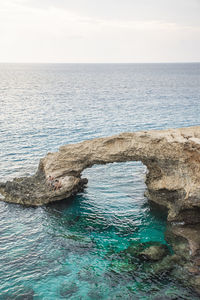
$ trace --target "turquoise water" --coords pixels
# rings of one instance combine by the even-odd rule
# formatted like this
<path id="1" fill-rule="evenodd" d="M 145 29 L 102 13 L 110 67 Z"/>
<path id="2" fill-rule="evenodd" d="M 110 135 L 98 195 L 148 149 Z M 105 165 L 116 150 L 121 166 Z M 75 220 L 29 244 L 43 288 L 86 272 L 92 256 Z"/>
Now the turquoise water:
<path id="1" fill-rule="evenodd" d="M 17 205 L 0 202 L 0 299 L 162 299 L 198 299 L 198 297 L 168 274 L 164 276 L 153 276 L 150 264 L 135 257 L 130 260 L 123 251 L 133 244 L 136 250 L 141 243 L 150 242 L 158 242 L 165 243 L 164 234 L 166 223 L 166 213 L 150 205 L 144 196 L 146 168 L 139 162 L 129 162 L 95 166 L 84 171 L 83 176 L 89 179 L 88 188 L 82 193 L 78 194 L 75 198 L 48 206 L 36 208 L 27 208 Z M 199 124 L 200 64 L 170 64 L 96 65 L 7 65 L 0 65 L 0 97 L 1 102 L 0 137 L 1 150 L 0 155 L 1 166 L 0 171 L 0 181 L 35 172 L 40 158 L 50 151 L 56 151 L 60 145 L 79 141 L 90 138 L 110 135 L 124 131 L 180 127 Z"/>

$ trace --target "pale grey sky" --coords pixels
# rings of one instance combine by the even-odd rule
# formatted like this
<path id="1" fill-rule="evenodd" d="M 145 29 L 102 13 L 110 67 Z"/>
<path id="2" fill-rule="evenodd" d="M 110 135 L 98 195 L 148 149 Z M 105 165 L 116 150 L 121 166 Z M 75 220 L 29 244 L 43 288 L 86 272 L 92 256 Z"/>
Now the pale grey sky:
<path id="1" fill-rule="evenodd" d="M 200 62 L 200 0 L 0 0 L 0 62 L 98 62 Z"/>

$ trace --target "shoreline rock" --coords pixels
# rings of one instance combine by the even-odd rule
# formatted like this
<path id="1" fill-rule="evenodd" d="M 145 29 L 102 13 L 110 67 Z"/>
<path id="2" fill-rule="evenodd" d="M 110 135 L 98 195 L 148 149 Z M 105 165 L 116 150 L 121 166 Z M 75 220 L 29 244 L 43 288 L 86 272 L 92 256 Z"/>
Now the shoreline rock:
<path id="1" fill-rule="evenodd" d="M 130 133 L 122 133 L 114 136 L 103 138 L 98 138 L 75 144 L 71 144 L 60 147 L 59 151 L 54 153 L 48 153 L 45 157 L 41 159 L 36 174 L 30 177 L 16 178 L 12 181 L 4 183 L 0 183 L 0 193 L 5 197 L 4 201 L 23 204 L 24 205 L 37 206 L 64 199 L 74 195 L 81 190 L 86 184 L 87 179 L 81 179 L 81 175 L 83 170 L 96 164 L 104 164 L 116 162 L 136 161 L 140 161 L 147 167 L 148 171 L 146 178 L 147 191 L 146 196 L 155 203 L 165 206 L 168 210 L 168 221 L 184 222 L 188 224 L 200 223 L 200 126 L 177 129 L 142 131 Z M 62 188 L 55 192 L 49 191 L 46 181 L 49 175 L 62 182 Z"/>

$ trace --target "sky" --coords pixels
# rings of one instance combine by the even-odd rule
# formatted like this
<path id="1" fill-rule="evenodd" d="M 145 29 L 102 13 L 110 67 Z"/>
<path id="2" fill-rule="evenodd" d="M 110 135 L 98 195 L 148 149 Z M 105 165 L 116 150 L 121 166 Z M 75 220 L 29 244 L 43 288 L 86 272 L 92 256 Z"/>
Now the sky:
<path id="1" fill-rule="evenodd" d="M 200 62 L 200 0 L 0 0 L 0 62 L 45 63 L 124 63 L 179 62 Z"/>

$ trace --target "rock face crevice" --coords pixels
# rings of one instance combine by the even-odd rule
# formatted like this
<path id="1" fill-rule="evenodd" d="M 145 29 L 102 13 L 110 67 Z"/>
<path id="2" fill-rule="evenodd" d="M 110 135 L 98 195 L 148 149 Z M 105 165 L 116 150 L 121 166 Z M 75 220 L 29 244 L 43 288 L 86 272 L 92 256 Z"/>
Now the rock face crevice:
<path id="1" fill-rule="evenodd" d="M 130 133 L 122 133 L 114 136 L 89 140 L 80 143 L 67 145 L 60 147 L 59 151 L 54 153 L 49 153 L 43 158 L 40 161 L 37 173 L 33 176 L 24 178 L 15 178 L 12 182 L 0 183 L 0 192 L 4 197 L 4 201 L 34 206 L 37 206 L 64 199 L 76 194 L 86 184 L 86 180 L 81 179 L 81 175 L 83 170 L 96 164 L 104 164 L 116 162 L 136 161 L 140 161 L 147 166 L 148 172 L 146 179 L 146 183 L 148 190 L 146 194 L 149 199 L 159 204 L 166 206 L 168 210 L 168 220 L 184 222 L 193 224 L 200 222 L 200 216 L 199 212 L 200 204 L 200 126 L 186 128 L 162 130 L 143 131 Z M 62 188 L 56 191 L 49 190 L 47 186 L 46 181 L 49 174 L 62 182 Z"/>

